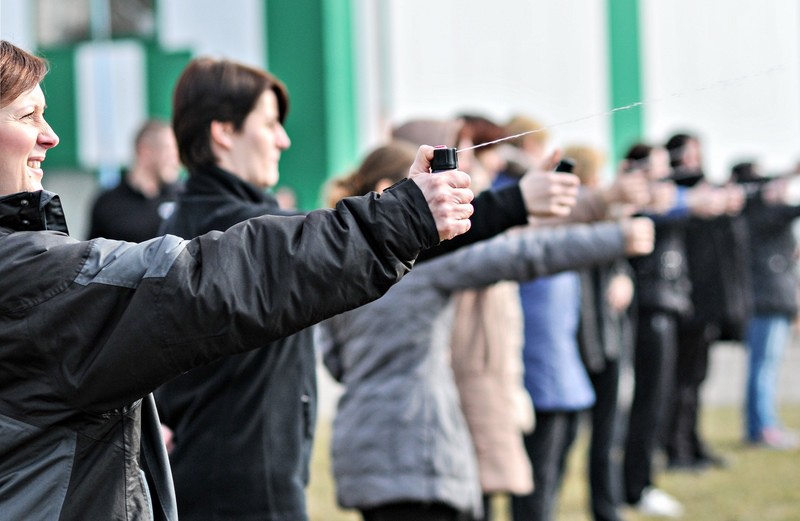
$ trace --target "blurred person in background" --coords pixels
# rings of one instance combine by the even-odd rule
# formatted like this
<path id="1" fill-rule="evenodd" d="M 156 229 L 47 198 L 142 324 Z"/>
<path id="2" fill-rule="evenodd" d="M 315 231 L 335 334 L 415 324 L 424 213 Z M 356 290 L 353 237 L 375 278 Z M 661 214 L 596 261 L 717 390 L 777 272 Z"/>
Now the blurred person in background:
<path id="1" fill-rule="evenodd" d="M 750 195 L 743 214 L 749 232 L 750 272 L 754 310 L 747 329 L 746 342 L 749 354 L 744 421 L 745 439 L 750 444 L 785 450 L 798 448 L 800 441 L 796 434 L 786 429 L 781 423 L 777 409 L 777 387 L 780 367 L 784 352 L 791 336 L 791 321 L 798 313 L 797 292 L 796 239 L 791 226 L 800 214 L 800 201 L 791 199 L 790 185 L 797 182 L 797 177 L 771 178 L 763 176 L 759 165 L 754 162 L 744 162 L 733 166 L 731 173 L 732 180 L 747 187 Z"/>
<path id="2" fill-rule="evenodd" d="M 747 262 L 747 234 L 744 221 L 739 216 L 745 201 L 743 189 L 733 183 L 716 189 L 726 198 L 725 212 L 715 216 L 692 216 L 685 223 L 686 262 L 691 286 L 691 312 L 682 316 L 679 323 L 675 369 L 675 385 L 671 392 L 669 417 L 665 426 L 664 440 L 668 469 L 678 471 L 701 471 L 710 467 L 725 467 L 727 460 L 711 449 L 702 437 L 699 422 L 702 407 L 700 389 L 709 372 L 710 350 L 714 342 L 721 340 L 743 340 L 750 307 L 749 284 Z M 684 132 L 671 136 L 664 146 L 669 153 L 673 180 L 680 186 L 688 188 L 710 184 L 703 169 L 701 143 L 696 136 Z"/>
<path id="3" fill-rule="evenodd" d="M 531 402 L 522 382 L 522 323 L 518 285 L 515 281 L 502 281 L 483 288 L 458 291 L 452 297 L 454 307 L 450 357 L 462 411 L 470 432 L 477 458 L 480 482 L 483 495 L 483 520 L 488 521 L 493 518 L 492 498 L 500 494 L 526 494 L 533 490 L 532 469 L 522 441 L 522 433 L 533 430 L 533 411 Z M 496 174 L 505 168 L 505 161 L 498 152 L 498 144 L 476 147 L 470 173 L 474 189 L 489 188 Z M 488 118 L 475 114 L 463 114 L 458 117 L 464 123 L 462 144 L 467 139 L 476 145 L 491 142 L 504 136 L 502 127 Z"/>
<path id="4" fill-rule="evenodd" d="M 633 343 L 633 325 L 629 311 L 634 294 L 632 270 L 627 260 L 620 258 L 609 263 L 580 270 L 580 317 L 578 333 L 580 352 L 596 396 L 594 405 L 591 409 L 591 435 L 589 449 L 588 474 L 590 489 L 590 507 L 594 521 L 618 521 L 622 519 L 619 509 L 622 503 L 621 488 L 621 461 L 623 430 L 618 404 L 621 368 L 630 366 Z M 606 155 L 599 148 L 583 145 L 567 146 L 563 153 L 575 162 L 574 172 L 581 180 L 582 186 L 593 188 L 601 184 Z"/>
<path id="5" fill-rule="evenodd" d="M 636 333 L 634 352 L 634 388 L 626 432 L 623 471 L 625 501 L 644 515 L 679 517 L 683 514 L 683 506 L 673 497 L 655 486 L 654 458 L 660 450 L 668 419 L 675 378 L 679 320 L 692 314 L 691 285 L 686 258 L 685 227 L 690 215 L 711 217 L 725 213 L 728 207 L 727 191 L 704 183 L 692 188 L 678 187 L 670 177 L 672 173 L 669 154 L 665 148 L 638 142 L 629 148 L 621 165 L 621 176 L 644 173 L 650 182 L 651 200 L 639 213 L 653 217 L 656 228 L 655 250 L 649 255 L 630 259 L 634 270 Z"/>
<path id="6" fill-rule="evenodd" d="M 137 132 L 134 143 L 135 155 L 133 165 L 123 175 L 117 186 L 100 194 L 94 201 L 91 212 L 89 239 L 100 237 L 136 242 L 140 242 L 158 236 L 162 221 L 168 217 L 174 208 L 174 200 L 179 190 L 178 178 L 180 169 L 177 145 L 174 134 L 168 123 L 155 119 L 145 121 Z"/>

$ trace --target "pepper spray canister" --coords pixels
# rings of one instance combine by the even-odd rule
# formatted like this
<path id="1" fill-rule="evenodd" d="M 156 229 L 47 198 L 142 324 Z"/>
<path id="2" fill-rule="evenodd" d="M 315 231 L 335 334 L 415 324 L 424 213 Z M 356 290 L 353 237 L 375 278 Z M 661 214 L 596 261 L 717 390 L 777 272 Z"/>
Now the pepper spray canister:
<path id="1" fill-rule="evenodd" d="M 457 152 L 456 148 L 451 148 L 441 145 L 434 148 L 434 155 L 431 164 L 431 171 L 432 173 L 458 169 L 458 165 Z"/>

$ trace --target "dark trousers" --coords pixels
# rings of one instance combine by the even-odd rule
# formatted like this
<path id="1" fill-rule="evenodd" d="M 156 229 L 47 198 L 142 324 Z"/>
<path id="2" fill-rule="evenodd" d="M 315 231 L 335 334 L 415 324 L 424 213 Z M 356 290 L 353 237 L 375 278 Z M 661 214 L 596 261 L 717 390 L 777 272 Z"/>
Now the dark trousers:
<path id="1" fill-rule="evenodd" d="M 549 521 L 555 518 L 556 506 L 567 457 L 570 448 L 576 438 L 579 416 L 579 412 L 544 412 L 536 411 L 536 426 L 533 433 L 524 436 L 525 446 L 533 468 L 534 492 L 524 496 L 511 496 L 512 516 L 514 521 Z"/>
<path id="2" fill-rule="evenodd" d="M 699 435 L 698 424 L 700 405 L 700 389 L 708 374 L 710 347 L 718 335 L 718 328 L 712 325 L 680 326 L 678 334 L 678 350 L 676 366 L 675 385 L 671 401 L 671 407 L 669 424 L 665 434 L 664 444 L 670 463 L 679 464 L 690 464 L 705 457 L 706 450 Z"/>
<path id="3" fill-rule="evenodd" d="M 607 360 L 603 371 L 589 374 L 596 394 L 596 402 L 591 411 L 592 428 L 589 450 L 589 479 L 592 513 L 594 521 L 619 521 L 620 488 L 622 476 L 621 469 L 621 457 L 622 447 L 618 440 L 620 430 L 618 408 L 620 366 L 618 360 Z"/>
<path id="4" fill-rule="evenodd" d="M 483 517 L 475 521 L 492 521 L 493 517 L 493 511 L 492 504 L 493 494 L 483 494 Z"/>
<path id="5" fill-rule="evenodd" d="M 644 310 L 640 309 L 634 355 L 634 395 L 630 411 L 625 448 L 624 469 L 625 499 L 630 505 L 638 502 L 644 489 L 653 484 L 653 457 L 660 443 L 674 383 L 677 343 L 677 316 L 672 313 Z"/>
<path id="6" fill-rule="evenodd" d="M 471 521 L 472 517 L 464 512 L 461 512 L 448 505 L 441 503 L 402 502 L 389 504 L 361 511 L 364 521 Z"/>

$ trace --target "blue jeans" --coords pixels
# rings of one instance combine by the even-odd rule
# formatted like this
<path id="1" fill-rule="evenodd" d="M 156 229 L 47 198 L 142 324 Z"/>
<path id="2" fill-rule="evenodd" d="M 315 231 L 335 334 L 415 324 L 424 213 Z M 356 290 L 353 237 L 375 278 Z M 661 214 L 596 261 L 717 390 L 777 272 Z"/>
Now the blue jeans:
<path id="1" fill-rule="evenodd" d="M 756 315 L 750 322 L 747 333 L 747 343 L 749 351 L 749 366 L 747 386 L 746 406 L 747 438 L 752 441 L 760 441 L 763 429 L 779 427 L 776 409 L 776 391 L 779 365 L 788 340 L 790 328 L 790 318 L 784 315 Z"/>

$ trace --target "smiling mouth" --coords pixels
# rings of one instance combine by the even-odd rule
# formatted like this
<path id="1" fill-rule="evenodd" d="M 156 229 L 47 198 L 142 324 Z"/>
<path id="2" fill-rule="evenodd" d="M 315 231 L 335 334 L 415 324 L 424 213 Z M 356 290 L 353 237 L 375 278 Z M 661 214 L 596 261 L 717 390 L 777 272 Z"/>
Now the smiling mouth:
<path id="1" fill-rule="evenodd" d="M 27 162 L 27 166 L 33 169 L 37 169 L 37 170 L 41 169 L 41 163 L 43 163 L 39 160 L 30 160 Z"/>

